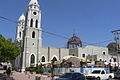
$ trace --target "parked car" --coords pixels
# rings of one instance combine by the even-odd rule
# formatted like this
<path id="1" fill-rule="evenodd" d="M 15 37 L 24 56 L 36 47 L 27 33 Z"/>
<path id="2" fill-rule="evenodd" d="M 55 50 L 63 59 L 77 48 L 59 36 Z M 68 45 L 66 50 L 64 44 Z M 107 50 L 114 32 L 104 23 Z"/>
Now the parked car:
<path id="1" fill-rule="evenodd" d="M 72 72 L 68 73 L 65 73 L 55 80 L 86 80 L 85 76 L 82 74 L 78 72 Z"/>
<path id="2" fill-rule="evenodd" d="M 120 69 L 118 69 L 114 74 L 115 79 L 116 78 L 120 78 Z"/>
<path id="3" fill-rule="evenodd" d="M 101 80 L 103 79 L 112 80 L 113 77 L 114 79 L 114 73 L 108 73 L 103 69 L 99 70 L 93 70 L 92 73 L 87 75 L 86 78 L 88 79 Z"/>

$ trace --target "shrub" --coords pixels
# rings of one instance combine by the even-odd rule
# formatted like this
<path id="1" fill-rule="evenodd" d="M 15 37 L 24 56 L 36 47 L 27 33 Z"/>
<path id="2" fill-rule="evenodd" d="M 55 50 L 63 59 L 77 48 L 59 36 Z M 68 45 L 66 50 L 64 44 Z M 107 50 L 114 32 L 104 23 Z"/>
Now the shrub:
<path id="1" fill-rule="evenodd" d="M 49 69 L 48 72 L 49 73 L 53 72 Z"/>
<path id="2" fill-rule="evenodd" d="M 28 67 L 27 66 L 26 71 L 34 72 L 36 69 L 35 67 Z"/>
<path id="3" fill-rule="evenodd" d="M 16 67 L 12 67 L 12 70 L 16 70 Z"/>
<path id="4" fill-rule="evenodd" d="M 6 71 L 6 72 L 8 76 L 12 73 L 11 72 L 10 66 Z"/>
<path id="5" fill-rule="evenodd" d="M 43 74 L 44 73 L 44 69 L 37 69 L 36 72 L 38 74 Z"/>

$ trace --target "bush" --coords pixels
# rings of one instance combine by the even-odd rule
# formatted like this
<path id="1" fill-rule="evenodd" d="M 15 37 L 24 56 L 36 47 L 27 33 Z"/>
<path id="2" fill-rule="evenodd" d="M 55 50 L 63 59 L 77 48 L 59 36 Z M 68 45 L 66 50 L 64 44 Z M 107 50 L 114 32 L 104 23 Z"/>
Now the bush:
<path id="1" fill-rule="evenodd" d="M 6 71 L 6 72 L 8 76 L 12 73 L 11 72 L 10 66 Z"/>
<path id="2" fill-rule="evenodd" d="M 36 69 L 35 67 L 28 67 L 27 66 L 26 71 L 34 72 Z"/>
<path id="3" fill-rule="evenodd" d="M 48 72 L 49 73 L 53 72 L 49 69 Z"/>
<path id="4" fill-rule="evenodd" d="M 26 71 L 30 71 L 30 68 L 28 67 L 27 66 Z"/>
<path id="5" fill-rule="evenodd" d="M 44 69 L 37 69 L 36 72 L 36 74 L 43 74 L 44 73 Z"/>
<path id="6" fill-rule="evenodd" d="M 16 67 L 12 67 L 12 70 L 16 70 Z"/>

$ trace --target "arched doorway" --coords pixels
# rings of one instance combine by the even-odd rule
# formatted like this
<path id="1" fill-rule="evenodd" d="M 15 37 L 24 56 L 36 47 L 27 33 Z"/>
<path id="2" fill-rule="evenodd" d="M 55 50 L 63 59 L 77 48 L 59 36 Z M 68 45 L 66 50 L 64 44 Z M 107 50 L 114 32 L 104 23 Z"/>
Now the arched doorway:
<path id="1" fill-rule="evenodd" d="M 33 66 L 34 66 L 35 62 L 35 58 L 34 54 L 32 54 L 30 60 L 30 65 Z"/>

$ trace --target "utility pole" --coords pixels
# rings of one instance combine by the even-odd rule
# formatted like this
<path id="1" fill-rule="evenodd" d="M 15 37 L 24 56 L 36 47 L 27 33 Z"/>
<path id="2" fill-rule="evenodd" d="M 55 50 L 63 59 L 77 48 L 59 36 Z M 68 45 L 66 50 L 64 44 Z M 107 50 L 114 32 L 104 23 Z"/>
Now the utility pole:
<path id="1" fill-rule="evenodd" d="M 116 54 L 117 58 L 118 67 L 119 69 L 119 62 L 120 50 L 120 30 L 115 30 L 111 32 L 115 35 L 115 38 L 114 38 L 116 42 L 117 46 L 116 45 L 117 52 L 117 56 Z"/>

